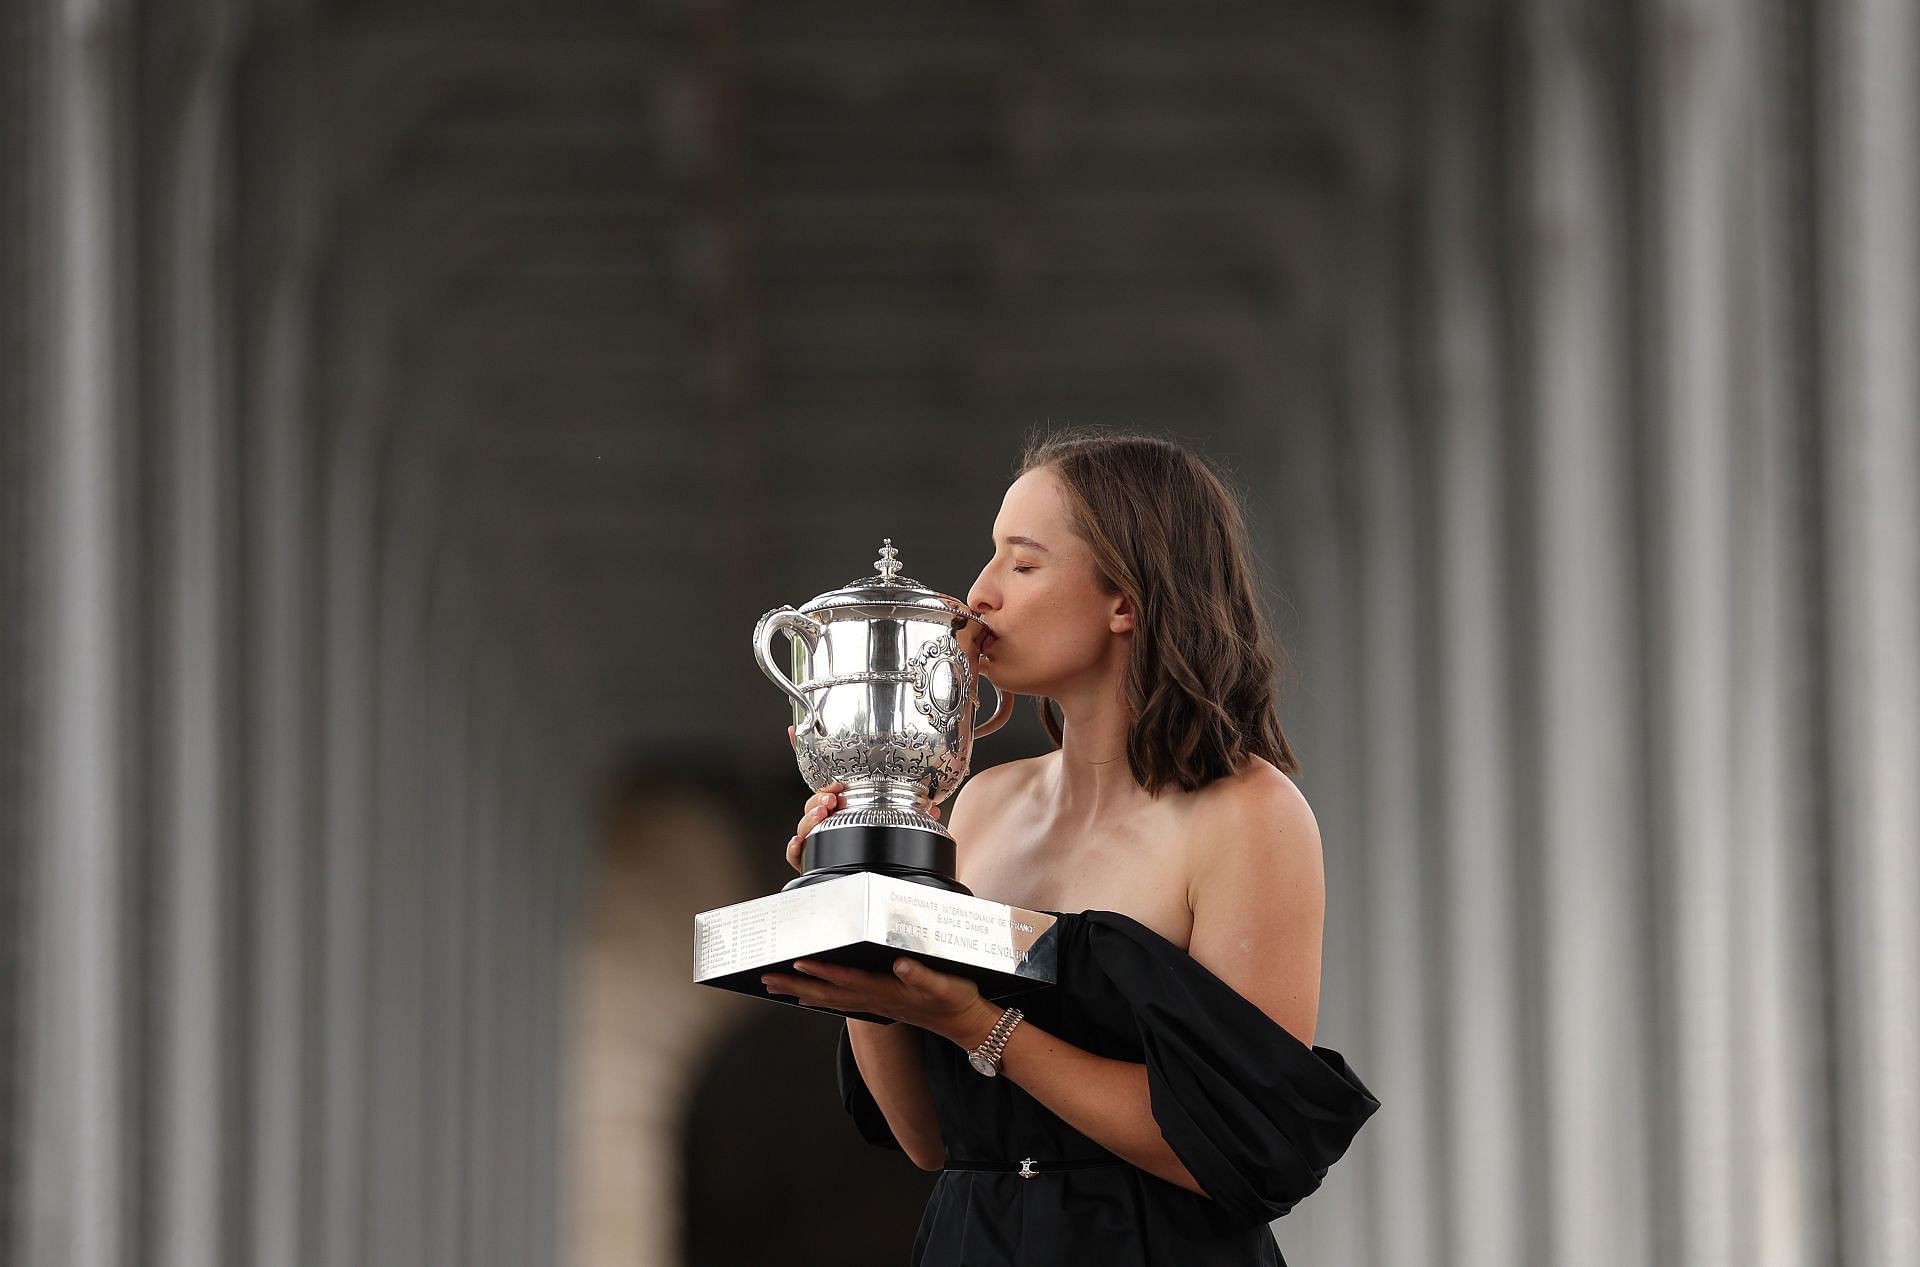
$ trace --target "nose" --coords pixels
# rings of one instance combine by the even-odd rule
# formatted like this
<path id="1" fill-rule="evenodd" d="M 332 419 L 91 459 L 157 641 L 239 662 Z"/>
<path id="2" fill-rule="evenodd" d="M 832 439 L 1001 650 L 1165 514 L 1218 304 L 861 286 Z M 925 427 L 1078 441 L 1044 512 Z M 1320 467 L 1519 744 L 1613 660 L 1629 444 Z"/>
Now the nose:
<path id="1" fill-rule="evenodd" d="M 982 571 L 968 591 L 966 599 L 967 605 L 978 613 L 985 614 L 998 608 L 997 590 L 991 585 L 989 577 L 991 564 Z"/>

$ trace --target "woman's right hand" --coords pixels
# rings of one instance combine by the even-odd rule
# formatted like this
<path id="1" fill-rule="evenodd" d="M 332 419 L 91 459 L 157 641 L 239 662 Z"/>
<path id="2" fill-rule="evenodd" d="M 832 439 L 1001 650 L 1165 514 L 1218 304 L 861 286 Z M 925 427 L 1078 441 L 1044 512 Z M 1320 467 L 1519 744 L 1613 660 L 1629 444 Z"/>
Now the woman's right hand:
<path id="1" fill-rule="evenodd" d="M 797 825 L 796 832 L 786 846 L 786 861 L 797 872 L 802 870 L 802 853 L 806 836 L 816 826 L 839 807 L 839 793 L 846 789 L 845 782 L 835 782 L 807 799 L 805 810 Z M 795 729 L 790 725 L 788 729 L 790 745 L 795 742 Z"/>
<path id="2" fill-rule="evenodd" d="M 839 807 L 838 793 L 845 790 L 846 784 L 837 781 L 808 799 L 805 812 L 799 821 L 795 834 L 788 843 L 786 851 L 787 862 L 797 872 L 802 870 L 802 853 L 805 839 L 812 829 Z"/>

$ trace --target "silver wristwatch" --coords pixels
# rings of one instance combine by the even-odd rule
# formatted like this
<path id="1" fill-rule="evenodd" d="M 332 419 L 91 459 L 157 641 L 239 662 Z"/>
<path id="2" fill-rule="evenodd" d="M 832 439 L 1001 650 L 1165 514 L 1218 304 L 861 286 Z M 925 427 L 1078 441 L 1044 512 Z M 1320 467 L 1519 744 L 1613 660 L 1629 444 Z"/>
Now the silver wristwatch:
<path id="1" fill-rule="evenodd" d="M 969 1053 L 969 1061 L 974 1069 L 983 1076 L 992 1077 L 999 1073 L 1003 1053 L 1011 1033 L 1023 1017 L 1022 1011 L 1016 1007 L 1004 1010 L 984 1041 Z"/>

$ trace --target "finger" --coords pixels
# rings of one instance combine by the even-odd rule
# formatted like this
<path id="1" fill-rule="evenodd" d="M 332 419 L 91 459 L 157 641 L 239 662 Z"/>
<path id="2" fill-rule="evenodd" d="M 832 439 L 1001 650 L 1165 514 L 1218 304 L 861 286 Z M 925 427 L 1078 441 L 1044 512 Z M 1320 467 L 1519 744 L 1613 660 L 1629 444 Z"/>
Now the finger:
<path id="1" fill-rule="evenodd" d="M 895 960 L 892 966 L 894 975 L 904 985 L 931 998 L 945 1000 L 976 988 L 968 978 L 941 972 L 916 959 L 903 956 Z"/>
<path id="2" fill-rule="evenodd" d="M 804 988 L 791 978 L 778 974 L 768 974 L 762 976 L 762 984 L 770 997 L 804 1003 L 809 1001 L 801 997 L 800 991 Z"/>
<path id="3" fill-rule="evenodd" d="M 930 816 L 937 820 L 941 817 L 941 809 L 937 806 L 932 806 L 929 811 Z"/>
<path id="4" fill-rule="evenodd" d="M 801 990 L 807 988 L 807 979 L 787 973 L 769 972 L 761 975 L 761 983 L 771 992 L 788 995 L 795 995 Z"/>
<path id="5" fill-rule="evenodd" d="M 892 963 L 892 977 L 913 996 L 925 1001 L 939 1001 L 942 995 L 931 979 L 938 975 L 921 962 L 902 956 Z"/>
<path id="6" fill-rule="evenodd" d="M 803 839 L 821 821 L 832 812 L 831 806 L 817 805 L 808 810 L 799 821 L 796 827 L 796 839 Z"/>
<path id="7" fill-rule="evenodd" d="M 796 835 L 788 842 L 785 853 L 788 864 L 796 871 L 802 870 L 802 857 L 803 845 L 800 837 Z"/>
<path id="8" fill-rule="evenodd" d="M 777 973 L 762 975 L 761 981 L 770 993 L 791 997 L 800 1003 L 849 1011 L 868 1010 L 869 1001 L 860 993 L 829 984 L 814 978 Z"/>
<path id="9" fill-rule="evenodd" d="M 805 812 L 796 825 L 796 839 L 803 839 L 817 823 L 843 806 L 839 793 L 847 789 L 847 784 L 837 780 L 807 799 Z"/>
<path id="10" fill-rule="evenodd" d="M 823 803 L 820 796 L 816 795 L 807 801 L 803 814 L 798 821 L 798 831 L 803 835 L 823 816 Z"/>
<path id="11" fill-rule="evenodd" d="M 797 746 L 795 726 L 790 725 L 786 728 L 789 739 L 790 747 Z"/>
<path id="12" fill-rule="evenodd" d="M 794 971 L 821 982 L 865 993 L 892 988 L 893 984 L 885 973 L 868 971 L 846 965 L 802 959 L 792 965 Z"/>

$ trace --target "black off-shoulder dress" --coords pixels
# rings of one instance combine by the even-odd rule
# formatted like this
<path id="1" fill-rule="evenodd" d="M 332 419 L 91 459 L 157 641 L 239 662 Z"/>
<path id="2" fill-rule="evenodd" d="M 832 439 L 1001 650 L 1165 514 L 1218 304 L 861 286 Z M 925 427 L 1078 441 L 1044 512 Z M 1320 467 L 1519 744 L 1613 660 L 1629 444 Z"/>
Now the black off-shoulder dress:
<path id="1" fill-rule="evenodd" d="M 1166 1267 L 1285 1267 L 1267 1224 L 1314 1191 L 1379 1104 L 1337 1051 L 1304 1045 L 1178 947 L 1128 916 L 1104 911 L 1060 914 L 1057 924 L 1059 983 L 1016 1000 L 1033 1025 L 1095 1054 L 1147 1065 L 1153 1115 L 1171 1148 L 1211 1200 L 1126 1164 L 1071 1127 L 1008 1079 L 978 1076 L 956 1044 L 926 1034 L 926 1066 L 949 1161 L 929 1200 L 914 1246 L 913 1267 Z M 840 1097 L 864 1138 L 880 1147 L 899 1147 L 859 1073 L 843 1025 L 836 1054 Z"/>

